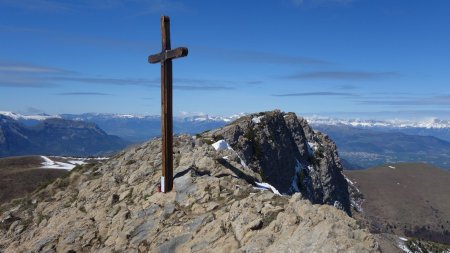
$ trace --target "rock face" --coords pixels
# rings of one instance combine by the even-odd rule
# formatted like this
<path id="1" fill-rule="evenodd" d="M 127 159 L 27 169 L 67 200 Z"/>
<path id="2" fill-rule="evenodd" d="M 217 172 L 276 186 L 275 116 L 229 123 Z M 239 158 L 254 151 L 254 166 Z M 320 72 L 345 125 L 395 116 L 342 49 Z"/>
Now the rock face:
<path id="1" fill-rule="evenodd" d="M 282 193 L 291 194 L 295 192 L 300 192 L 314 203 L 336 205 L 350 213 L 350 205 L 347 182 L 341 173 L 343 169 L 334 143 L 328 136 L 313 131 L 304 119 L 298 117 L 293 113 L 283 113 L 279 111 L 274 111 L 246 116 L 223 128 L 206 133 L 209 137 L 216 139 L 224 138 L 241 157 L 250 169 L 260 174 L 263 180 L 271 184 Z"/>
<path id="2" fill-rule="evenodd" d="M 270 180 L 273 172 L 267 170 L 260 174 L 270 164 L 275 166 L 282 164 L 292 170 L 296 165 L 280 152 L 279 157 L 286 160 L 282 162 L 270 161 L 259 162 L 250 159 L 255 154 L 247 150 L 252 147 L 251 138 L 242 139 L 236 130 L 232 140 L 233 127 L 245 130 L 242 124 L 250 124 L 254 116 L 250 116 L 222 129 L 216 130 L 197 136 L 179 136 L 174 139 L 174 190 L 169 193 L 158 193 L 157 188 L 161 173 L 161 140 L 157 139 L 123 152 L 101 165 L 77 167 L 67 177 L 59 179 L 28 198 L 16 201 L 1 207 L 0 224 L 0 252 L 315 252 L 378 252 L 378 245 L 373 235 L 360 228 L 356 222 L 344 212 L 330 205 L 313 204 L 308 200 L 317 193 L 303 194 L 316 189 L 331 189 L 318 194 L 324 203 L 330 203 L 325 198 L 336 198 L 338 185 L 331 188 L 335 175 L 323 176 L 327 171 L 319 172 L 321 178 L 315 179 L 312 173 L 304 177 L 313 180 L 327 179 L 320 188 L 309 188 L 301 193 L 280 196 L 254 187 L 255 182 L 268 181 L 281 186 L 284 181 Z M 295 115 L 272 112 L 263 115 L 269 120 L 266 124 L 261 117 L 259 129 L 254 125 L 254 138 L 276 138 L 261 148 L 261 152 L 275 152 L 276 147 L 281 147 L 283 152 L 292 151 L 301 166 L 309 156 L 306 152 L 308 137 L 323 145 L 325 154 L 332 151 L 326 147 L 334 147 L 331 141 L 326 142 L 326 137 L 303 130 L 307 123 L 296 119 Z M 217 151 L 211 144 L 213 135 L 217 137 L 220 132 L 230 142 L 231 146 L 223 145 Z M 294 125 L 305 132 L 304 136 L 291 130 L 292 136 L 286 134 L 270 137 L 271 131 L 293 129 Z M 339 163 L 335 152 L 334 156 L 320 162 L 312 168 L 318 169 L 332 162 Z M 288 143 L 280 144 L 280 140 L 291 140 L 298 148 L 303 144 L 304 149 L 288 147 Z M 295 172 L 280 172 L 284 177 L 295 176 Z M 275 122 L 286 122 L 283 126 L 276 127 Z M 292 193 L 291 188 L 280 188 Z M 237 144 L 242 145 L 242 149 L 237 149 Z"/>

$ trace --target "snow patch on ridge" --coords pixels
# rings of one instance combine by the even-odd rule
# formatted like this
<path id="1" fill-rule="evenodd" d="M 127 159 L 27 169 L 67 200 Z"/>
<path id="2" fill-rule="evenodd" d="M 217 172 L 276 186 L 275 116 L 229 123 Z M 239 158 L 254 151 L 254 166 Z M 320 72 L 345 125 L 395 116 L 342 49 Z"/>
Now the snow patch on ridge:
<path id="1" fill-rule="evenodd" d="M 351 207 L 352 206 L 359 212 L 363 212 L 362 204 L 364 200 L 365 199 L 356 199 L 350 196 Z M 348 184 L 349 184 L 356 190 L 358 194 L 361 194 L 360 190 L 356 187 L 355 183 L 350 180 L 349 178 L 342 173 L 341 173 L 344 177 Z"/>
<path id="2" fill-rule="evenodd" d="M 265 190 L 270 190 L 275 194 L 281 196 L 281 195 L 277 189 L 268 183 L 263 182 L 259 183 L 260 182 L 255 182 L 256 186 L 257 185 L 256 189 Z"/>
<path id="3" fill-rule="evenodd" d="M 216 151 L 226 150 L 230 150 L 234 152 L 238 157 L 240 159 L 240 163 L 243 167 L 248 168 L 245 162 L 233 148 L 224 140 L 220 140 L 216 142 L 212 144 L 212 145 Z"/>
<path id="4" fill-rule="evenodd" d="M 255 124 L 257 124 L 261 123 L 261 119 L 264 118 L 264 115 L 256 117 L 254 117 L 252 118 L 252 122 Z"/>
<path id="5" fill-rule="evenodd" d="M 314 152 L 318 149 L 319 145 L 318 143 L 314 142 L 307 142 L 307 147 L 309 155 L 314 156 Z"/>
<path id="6" fill-rule="evenodd" d="M 406 246 L 405 242 L 406 242 L 409 240 L 403 237 L 399 237 L 400 241 L 399 240 L 397 245 L 403 252 L 408 253 L 413 253 L 413 251 L 412 251 Z"/>
<path id="7" fill-rule="evenodd" d="M 44 161 L 42 164 L 41 168 L 52 169 L 58 169 L 71 170 L 78 165 L 83 164 L 87 163 L 81 160 L 79 161 L 71 160 L 67 162 L 69 163 L 60 162 L 51 160 L 51 159 L 46 156 L 41 156 L 41 157 Z"/>
<path id="8" fill-rule="evenodd" d="M 401 237 L 400 235 L 399 239 L 403 241 L 408 241 L 408 239 L 404 237 Z"/>
<path id="9" fill-rule="evenodd" d="M 50 156 L 52 157 L 44 156 L 40 156 L 43 160 L 43 161 L 40 168 L 49 169 L 56 169 L 71 170 L 77 166 L 78 165 L 82 165 L 87 164 L 95 160 L 97 161 L 106 160 L 110 159 L 108 157 L 86 158 L 67 157 L 57 156 Z"/>
<path id="10" fill-rule="evenodd" d="M 220 140 L 216 142 L 212 144 L 212 145 L 216 151 L 227 150 L 227 149 L 232 150 L 231 146 L 224 140 Z"/>

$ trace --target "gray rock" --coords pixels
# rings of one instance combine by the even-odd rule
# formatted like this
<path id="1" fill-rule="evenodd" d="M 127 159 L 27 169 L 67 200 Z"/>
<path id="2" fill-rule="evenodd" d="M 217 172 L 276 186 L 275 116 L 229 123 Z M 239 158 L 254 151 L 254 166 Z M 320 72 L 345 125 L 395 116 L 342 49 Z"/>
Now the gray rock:
<path id="1" fill-rule="evenodd" d="M 191 234 L 185 234 L 178 236 L 171 239 L 167 242 L 158 247 L 157 252 L 162 253 L 176 252 L 177 247 L 189 240 L 192 236 Z"/>
<path id="2" fill-rule="evenodd" d="M 138 226 L 131 232 L 130 237 L 131 241 L 129 242 L 133 245 L 138 245 L 147 238 L 148 238 L 150 233 L 154 230 L 155 225 L 155 221 L 151 221 L 147 220 L 140 225 Z"/>
<path id="3" fill-rule="evenodd" d="M 344 210 L 350 215 L 350 203 L 347 183 L 341 172 L 343 168 L 338 157 L 336 145 L 328 136 L 314 132 L 303 118 L 299 118 L 293 113 L 283 113 L 279 111 L 272 111 L 263 113 L 248 115 L 227 126 L 204 134 L 213 138 L 219 136 L 225 139 L 244 160 L 252 170 L 261 174 L 262 180 L 271 184 L 282 193 L 289 194 L 299 191 L 313 203 L 333 205 L 337 201 L 341 203 Z"/>

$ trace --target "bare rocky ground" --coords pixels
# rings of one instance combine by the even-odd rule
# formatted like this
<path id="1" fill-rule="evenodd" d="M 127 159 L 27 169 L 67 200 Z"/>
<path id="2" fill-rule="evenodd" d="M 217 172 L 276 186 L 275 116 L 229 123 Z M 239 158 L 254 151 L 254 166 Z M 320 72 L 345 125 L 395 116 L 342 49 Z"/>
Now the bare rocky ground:
<path id="1" fill-rule="evenodd" d="M 342 206 L 332 206 L 339 199 L 347 199 L 336 195 L 335 185 L 321 180 L 338 180 L 334 157 L 328 157 L 322 162 L 315 160 L 309 175 L 315 179 L 314 184 L 304 185 L 305 194 L 298 192 L 281 196 L 266 190 L 255 189 L 255 183 L 268 179 L 260 171 L 242 161 L 242 155 L 232 149 L 216 150 L 212 147 L 209 133 L 197 136 L 179 136 L 174 139 L 174 166 L 175 170 L 174 191 L 165 194 L 157 191 L 161 168 L 161 151 L 160 138 L 122 152 L 103 164 L 79 166 L 64 177 L 36 192 L 31 196 L 2 206 L 0 218 L 0 252 L 302 252 L 379 252 L 378 242 L 372 234 L 359 226 L 356 220 L 350 217 Z M 321 167 L 335 174 L 320 177 Z M 318 137 L 316 143 L 328 148 L 329 143 Z M 266 116 L 280 118 L 277 112 Z M 321 194 L 315 194 L 307 189 L 315 189 Z M 304 174 L 298 185 L 309 176 Z M 325 156 L 334 150 L 323 150 Z M 244 145 L 254 146 L 243 139 Z M 310 203 L 322 201 L 323 205 Z M 262 126 L 263 131 L 269 130 Z"/>
<path id="2" fill-rule="evenodd" d="M 383 240 L 387 239 L 396 244 L 402 243 L 397 239 L 401 236 L 409 239 L 406 245 L 411 246 L 412 251 L 420 251 L 418 246 L 423 246 L 421 251 L 441 252 L 450 251 L 450 200 L 447 195 L 450 191 L 450 172 L 430 165 L 419 163 L 402 163 L 382 166 L 365 170 L 344 172 L 361 192 L 364 199 L 362 203 L 362 211 L 360 219 L 364 221 L 371 232 L 376 234 Z"/>

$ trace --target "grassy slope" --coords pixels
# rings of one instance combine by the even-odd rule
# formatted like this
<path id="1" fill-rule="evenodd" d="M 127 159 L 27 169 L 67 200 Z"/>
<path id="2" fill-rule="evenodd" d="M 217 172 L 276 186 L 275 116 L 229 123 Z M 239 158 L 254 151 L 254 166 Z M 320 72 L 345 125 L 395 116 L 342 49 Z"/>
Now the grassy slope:
<path id="1" fill-rule="evenodd" d="M 53 180 L 67 173 L 67 170 L 55 169 L 40 169 L 41 163 L 44 161 L 38 156 L 28 156 L 26 157 L 18 157 L 4 158 L 0 159 L 0 204 L 7 202 L 15 198 L 23 197 L 25 195 L 32 192 L 41 185 Z"/>
<path id="2" fill-rule="evenodd" d="M 383 166 L 361 171 L 345 171 L 346 176 L 348 176 L 364 194 L 365 201 L 363 205 L 364 212 L 371 224 L 371 230 L 374 232 L 392 232 L 412 237 L 416 237 L 450 244 L 450 171 L 443 170 L 426 164 L 418 164 L 407 163 L 403 164 L 396 164 L 394 169 L 387 166 Z"/>

